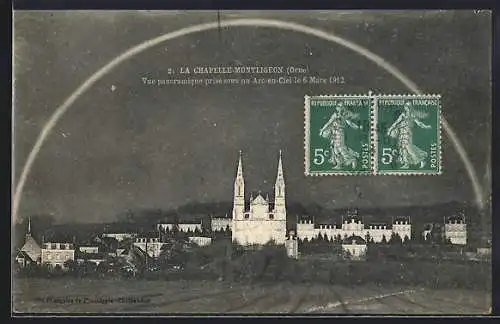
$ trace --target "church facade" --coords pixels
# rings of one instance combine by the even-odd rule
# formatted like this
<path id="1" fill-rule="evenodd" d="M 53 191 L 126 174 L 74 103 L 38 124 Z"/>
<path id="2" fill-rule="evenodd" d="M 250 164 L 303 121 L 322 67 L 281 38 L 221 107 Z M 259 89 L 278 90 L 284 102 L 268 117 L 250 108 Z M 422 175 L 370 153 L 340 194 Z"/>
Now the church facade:
<path id="1" fill-rule="evenodd" d="M 274 199 L 270 200 L 268 195 L 264 196 L 259 193 L 256 197 L 250 196 L 249 202 L 246 200 L 242 158 L 241 151 L 240 153 L 234 185 L 232 213 L 232 217 L 211 217 L 211 228 L 213 232 L 222 231 L 230 231 L 233 242 L 243 245 L 263 245 L 272 240 L 277 244 L 285 244 L 287 237 L 287 216 L 285 182 L 282 161 L 282 155 L 280 150 L 276 179 L 274 189 Z M 297 216 L 296 231 L 296 239 L 301 240 L 312 240 L 321 236 L 333 241 L 337 236 L 343 239 L 355 235 L 377 243 L 390 240 L 392 235 L 396 234 L 402 239 L 412 239 L 412 227 L 409 217 L 396 217 L 391 224 L 365 224 L 357 213 L 348 212 L 347 217 L 343 219 L 342 224 L 315 224 L 314 220 L 300 220 Z"/>
<path id="2" fill-rule="evenodd" d="M 286 238 L 286 216 L 287 218 L 286 203 L 285 183 L 283 171 L 281 151 L 280 149 L 277 173 L 274 189 L 274 201 L 271 202 L 268 195 L 265 198 L 259 193 L 255 198 L 251 196 L 248 206 L 246 203 L 245 196 L 245 184 L 243 170 L 241 151 L 240 152 L 236 176 L 234 184 L 233 207 L 231 223 L 231 229 L 232 241 L 241 245 L 262 245 L 272 241 L 276 244 L 285 244 Z"/>

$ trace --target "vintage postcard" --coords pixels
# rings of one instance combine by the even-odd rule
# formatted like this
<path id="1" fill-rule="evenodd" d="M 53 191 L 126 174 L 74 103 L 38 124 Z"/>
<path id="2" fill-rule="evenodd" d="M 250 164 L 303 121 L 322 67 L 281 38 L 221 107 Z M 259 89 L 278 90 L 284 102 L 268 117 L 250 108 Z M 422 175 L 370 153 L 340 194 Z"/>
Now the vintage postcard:
<path id="1" fill-rule="evenodd" d="M 11 304 L 12 316 L 217 316 L 301 314 L 408 315 L 486 315 L 492 312 L 491 114 L 492 110 L 491 65 L 492 13 L 486 10 L 330 11 L 96 11 L 13 11 L 13 90 Z"/>

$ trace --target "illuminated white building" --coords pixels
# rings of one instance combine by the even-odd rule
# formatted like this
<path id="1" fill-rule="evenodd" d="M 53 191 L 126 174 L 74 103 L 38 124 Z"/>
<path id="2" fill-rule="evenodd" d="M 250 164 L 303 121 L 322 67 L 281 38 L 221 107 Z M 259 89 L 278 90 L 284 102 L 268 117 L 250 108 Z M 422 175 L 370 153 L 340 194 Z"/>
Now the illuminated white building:
<path id="1" fill-rule="evenodd" d="M 250 202 L 249 209 L 245 209 L 245 183 L 243 173 L 241 151 L 238 163 L 237 172 L 234 184 L 234 192 L 231 233 L 233 242 L 236 242 L 242 245 L 251 245 L 255 244 L 262 245 L 267 243 L 272 240 L 277 244 L 284 244 L 286 237 L 286 214 L 285 191 L 285 184 L 283 172 L 281 151 L 280 150 L 277 174 L 275 185 L 274 204 L 271 204 L 268 196 L 265 198 L 259 193 L 256 198 L 250 197 Z"/>
<path id="2" fill-rule="evenodd" d="M 314 220 L 297 220 L 297 235 L 300 240 L 308 240 L 315 239 L 320 235 L 330 240 L 334 239 L 339 236 L 342 239 L 352 236 L 358 236 L 364 239 L 368 237 L 376 243 L 382 242 L 384 237 L 388 242 L 393 233 L 398 235 L 403 241 L 406 237 L 411 240 L 411 225 L 409 217 L 401 217 L 395 218 L 392 224 L 364 224 L 363 220 L 354 213 L 349 213 L 340 226 L 336 224 L 315 224 Z"/>
<path id="3" fill-rule="evenodd" d="M 445 221 L 444 228 L 444 240 L 450 240 L 452 244 L 461 245 L 466 245 L 467 241 L 467 226 L 465 220 L 465 218 L 463 214 L 457 215 L 448 217 Z"/>
<path id="4" fill-rule="evenodd" d="M 197 231 L 201 232 L 202 230 L 202 225 L 201 221 L 198 223 L 181 223 L 177 224 L 171 223 L 161 223 L 157 224 L 157 229 L 160 231 L 172 231 L 176 226 L 178 230 L 180 232 L 193 232 Z"/>
<path id="5" fill-rule="evenodd" d="M 194 236 L 190 236 L 192 237 L 188 237 L 188 241 L 195 244 L 199 246 L 207 246 L 211 244 L 212 242 L 212 238 L 210 237 Z"/>
<path id="6" fill-rule="evenodd" d="M 149 257 L 153 258 L 157 258 L 160 256 L 162 249 L 166 244 L 166 243 L 161 242 L 159 238 L 155 237 L 137 237 L 134 242 L 133 245 L 143 251 L 147 253 Z"/>
<path id="7" fill-rule="evenodd" d="M 102 237 L 106 237 L 113 238 L 120 242 L 128 239 L 132 239 L 136 237 L 138 235 L 135 233 L 131 233 L 123 232 L 121 233 L 104 233 L 103 232 Z"/>
<path id="8" fill-rule="evenodd" d="M 226 214 L 226 217 L 212 217 L 211 220 L 211 230 L 215 232 L 216 231 L 226 231 L 227 229 L 231 230 L 232 228 L 232 218 L 228 218 Z"/>
<path id="9" fill-rule="evenodd" d="M 358 259 L 363 259 L 366 255 L 367 247 L 367 243 L 362 237 L 354 235 L 344 239 L 342 243 L 342 249 L 348 254 L 350 258 L 355 260 Z"/>
<path id="10" fill-rule="evenodd" d="M 75 251 L 74 244 L 70 243 L 64 243 L 58 242 L 54 243 L 50 242 L 42 243 L 41 256 L 41 263 L 50 267 L 54 268 L 59 265 L 63 270 L 65 267 L 65 262 L 69 260 L 75 260 Z"/>

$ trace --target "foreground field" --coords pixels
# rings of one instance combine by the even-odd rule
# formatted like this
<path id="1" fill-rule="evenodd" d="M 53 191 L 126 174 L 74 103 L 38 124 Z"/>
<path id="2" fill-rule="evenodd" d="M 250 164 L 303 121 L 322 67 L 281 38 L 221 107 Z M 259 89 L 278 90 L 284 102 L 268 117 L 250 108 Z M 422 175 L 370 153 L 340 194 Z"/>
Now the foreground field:
<path id="1" fill-rule="evenodd" d="M 274 283 L 270 284 L 231 284 L 223 282 L 193 281 L 138 281 L 47 279 L 28 279 L 15 279 L 13 287 L 13 308 L 16 313 L 152 313 L 158 314 L 197 313 L 223 314 L 228 313 L 270 313 L 382 314 L 488 314 L 491 302 L 491 293 L 482 291 L 452 290 L 435 290 L 398 287 L 345 287 L 334 285 Z"/>

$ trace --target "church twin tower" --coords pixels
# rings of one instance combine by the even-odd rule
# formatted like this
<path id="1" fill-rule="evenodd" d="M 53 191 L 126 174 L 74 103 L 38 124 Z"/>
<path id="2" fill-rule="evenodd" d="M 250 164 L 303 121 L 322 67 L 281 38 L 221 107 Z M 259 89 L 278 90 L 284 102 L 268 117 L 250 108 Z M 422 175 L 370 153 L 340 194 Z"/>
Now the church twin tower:
<path id="1" fill-rule="evenodd" d="M 270 203 L 268 195 L 265 199 L 259 192 L 256 198 L 250 197 L 249 208 L 246 208 L 245 197 L 245 186 L 243 172 L 241 150 L 239 158 L 236 177 L 234 184 L 234 192 L 232 222 L 232 240 L 242 245 L 265 244 L 272 240 L 277 244 L 284 244 L 286 237 L 286 214 L 285 191 L 285 183 L 283 173 L 281 150 L 280 149 L 277 175 L 275 184 L 274 203 Z"/>

